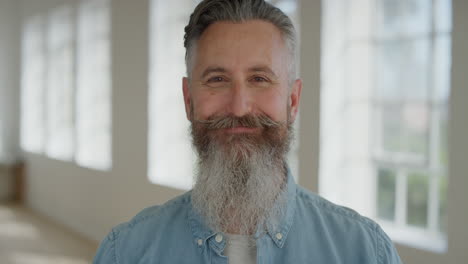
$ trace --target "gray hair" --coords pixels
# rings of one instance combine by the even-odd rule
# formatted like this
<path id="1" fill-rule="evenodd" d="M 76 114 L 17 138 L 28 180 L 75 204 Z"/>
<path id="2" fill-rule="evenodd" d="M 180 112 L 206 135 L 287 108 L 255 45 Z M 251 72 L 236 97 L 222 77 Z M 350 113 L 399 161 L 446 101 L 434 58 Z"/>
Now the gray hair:
<path id="1" fill-rule="evenodd" d="M 296 52 L 297 46 L 296 33 L 294 27 L 290 18 L 279 9 L 268 3 L 263 0 L 203 0 L 198 5 L 190 17 L 189 24 L 185 27 L 184 44 L 186 51 L 185 59 L 188 77 L 191 78 L 191 71 L 193 55 L 197 41 L 209 25 L 219 21 L 226 21 L 238 23 L 250 20 L 261 20 L 269 22 L 276 26 L 280 31 L 284 40 L 289 53 L 288 70 L 290 82 L 296 79 Z"/>

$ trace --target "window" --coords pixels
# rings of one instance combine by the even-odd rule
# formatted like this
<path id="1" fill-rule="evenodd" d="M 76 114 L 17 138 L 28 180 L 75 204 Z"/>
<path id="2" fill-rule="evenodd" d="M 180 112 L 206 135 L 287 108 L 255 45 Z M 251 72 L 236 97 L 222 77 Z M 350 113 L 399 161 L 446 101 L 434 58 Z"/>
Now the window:
<path id="1" fill-rule="evenodd" d="M 446 251 L 446 223 L 447 147 L 450 59 L 451 5 L 450 0 L 390 0 L 344 1 L 324 1 L 322 73 L 322 110 L 320 191 L 326 197 L 338 203 L 352 207 L 380 222 L 394 240 L 421 248 L 437 251 Z"/>
<path id="2" fill-rule="evenodd" d="M 185 74 L 185 50 L 183 46 L 184 27 L 188 24 L 189 17 L 199 0 L 180 0 L 174 1 L 152 0 L 151 5 L 150 59 L 151 63 L 150 73 L 149 110 L 149 138 L 148 171 L 149 180 L 153 183 L 186 190 L 191 188 L 193 181 L 195 155 L 191 147 L 189 128 L 189 123 L 186 118 L 182 92 L 182 78 Z M 288 15 L 292 15 L 293 20 L 296 20 L 296 1 L 292 0 L 270 1 L 284 10 Z M 297 175 L 297 142 L 291 152 L 290 164 L 294 175 Z"/>
<path id="3" fill-rule="evenodd" d="M 45 25 L 42 17 L 38 16 L 31 18 L 24 23 L 22 39 L 22 69 L 21 84 L 22 88 L 21 97 L 21 145 L 23 149 L 31 152 L 40 153 L 44 150 L 45 140 L 45 102 L 46 66 Z"/>
<path id="4" fill-rule="evenodd" d="M 77 144 L 77 148 L 76 157 L 78 164 L 91 168 L 102 169 L 108 169 L 112 166 L 111 155 L 111 128 L 110 51 L 110 17 L 109 2 L 106 0 L 88 0 L 81 2 L 78 12 L 78 34 L 77 57 L 78 61 L 77 72 L 76 110 Z"/>
<path id="5" fill-rule="evenodd" d="M 37 153 L 44 153 L 53 158 L 64 160 L 75 160 L 80 165 L 95 169 L 106 170 L 111 167 L 111 99 L 110 66 L 110 13 L 108 0 L 83 0 L 78 3 L 77 17 L 73 6 L 67 5 L 52 9 L 48 15 L 33 17 L 26 22 L 23 30 L 22 73 L 21 145 L 24 150 Z"/>
<path id="6" fill-rule="evenodd" d="M 186 190 L 192 186 L 193 165 L 195 161 L 195 156 L 191 148 L 189 132 L 189 123 L 186 119 L 182 93 L 182 78 L 185 74 L 185 50 L 183 46 L 184 27 L 187 25 L 189 16 L 198 1 L 190 0 L 180 0 L 174 1 L 152 0 L 151 5 L 151 45 L 150 56 L 151 63 L 149 101 L 149 143 L 148 168 L 149 178 L 152 183 L 164 185 Z"/>
<path id="7" fill-rule="evenodd" d="M 47 47 L 48 60 L 47 83 L 47 155 L 59 159 L 70 160 L 73 158 L 74 146 L 74 141 L 73 98 L 74 84 L 73 73 L 74 67 L 72 11 L 70 7 L 66 6 L 52 11 L 48 22 Z"/>

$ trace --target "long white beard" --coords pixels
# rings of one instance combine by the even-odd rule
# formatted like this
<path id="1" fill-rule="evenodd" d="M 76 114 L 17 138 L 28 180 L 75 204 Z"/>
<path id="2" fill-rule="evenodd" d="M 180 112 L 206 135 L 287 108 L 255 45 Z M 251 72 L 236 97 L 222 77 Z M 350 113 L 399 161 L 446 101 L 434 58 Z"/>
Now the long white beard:
<path id="1" fill-rule="evenodd" d="M 227 149 L 219 143 L 211 142 L 205 154 L 199 158 L 196 182 L 192 192 L 192 202 L 195 209 L 202 215 L 209 226 L 217 232 L 231 233 L 248 235 L 254 233 L 258 229 L 264 231 L 268 221 L 273 221 L 281 216 L 285 207 L 286 195 L 285 191 L 286 177 L 284 155 L 278 155 L 278 151 L 273 146 L 266 144 L 260 146 L 250 139 L 245 140 L 241 139 Z"/>

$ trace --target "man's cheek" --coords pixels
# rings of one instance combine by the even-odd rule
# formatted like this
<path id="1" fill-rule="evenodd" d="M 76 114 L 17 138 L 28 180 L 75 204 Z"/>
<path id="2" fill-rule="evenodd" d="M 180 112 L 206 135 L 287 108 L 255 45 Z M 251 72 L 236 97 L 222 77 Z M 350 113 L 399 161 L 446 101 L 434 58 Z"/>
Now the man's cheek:
<path id="1" fill-rule="evenodd" d="M 226 109 L 225 105 L 223 104 L 223 100 L 220 98 L 209 96 L 200 96 L 194 99 L 194 108 L 195 118 L 198 120 L 207 120 L 211 117 L 219 115 L 225 113 Z"/>

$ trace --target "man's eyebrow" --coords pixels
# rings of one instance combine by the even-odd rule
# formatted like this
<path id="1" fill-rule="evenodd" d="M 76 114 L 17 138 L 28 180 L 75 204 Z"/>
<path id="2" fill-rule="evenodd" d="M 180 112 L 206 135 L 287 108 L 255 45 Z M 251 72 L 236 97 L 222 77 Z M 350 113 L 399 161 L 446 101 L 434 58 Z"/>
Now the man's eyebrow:
<path id="1" fill-rule="evenodd" d="M 266 73 L 275 77 L 277 77 L 277 76 L 271 68 L 267 66 L 255 66 L 248 69 L 249 72 L 262 72 Z"/>
<path id="2" fill-rule="evenodd" d="M 214 72 L 221 73 L 225 73 L 228 71 L 225 68 L 217 66 L 213 66 L 215 67 L 209 67 L 205 69 L 202 73 L 201 78 L 203 78 L 207 76 L 209 74 Z"/>
<path id="3" fill-rule="evenodd" d="M 249 67 L 248 72 L 262 72 L 266 73 L 275 77 L 277 77 L 277 76 L 273 70 L 270 67 L 266 66 L 254 66 L 250 68 Z M 205 69 L 202 73 L 201 78 L 203 78 L 210 74 L 211 73 L 224 73 L 228 72 L 225 68 L 218 66 L 212 66 L 214 67 L 209 67 Z"/>

